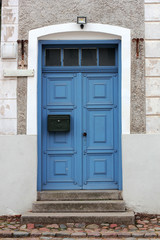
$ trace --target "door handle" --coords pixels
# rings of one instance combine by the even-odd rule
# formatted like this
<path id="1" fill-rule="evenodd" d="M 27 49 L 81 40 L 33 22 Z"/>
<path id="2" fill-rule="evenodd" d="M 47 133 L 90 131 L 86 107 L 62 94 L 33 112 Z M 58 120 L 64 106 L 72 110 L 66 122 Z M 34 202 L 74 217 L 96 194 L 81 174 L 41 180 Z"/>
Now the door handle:
<path id="1" fill-rule="evenodd" d="M 85 132 L 83 132 L 83 136 L 86 137 L 87 135 L 87 133 Z"/>

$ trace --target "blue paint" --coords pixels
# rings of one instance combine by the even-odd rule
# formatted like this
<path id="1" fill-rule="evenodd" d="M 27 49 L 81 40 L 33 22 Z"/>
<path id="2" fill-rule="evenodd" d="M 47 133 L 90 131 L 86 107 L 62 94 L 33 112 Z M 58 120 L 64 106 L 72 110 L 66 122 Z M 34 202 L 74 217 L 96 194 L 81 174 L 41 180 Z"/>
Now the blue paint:
<path id="1" fill-rule="evenodd" d="M 121 83 L 120 79 L 121 75 L 121 45 L 119 40 L 114 41 L 39 41 L 39 49 L 38 64 L 39 68 L 38 75 L 38 191 L 42 190 L 65 189 L 122 189 L 122 178 L 121 174 L 122 170 L 121 157 Z M 116 55 L 116 67 L 62 67 L 44 67 L 45 53 L 44 47 L 58 46 L 64 47 L 69 44 L 77 44 L 76 47 L 82 47 L 82 44 L 87 44 L 87 46 L 100 46 L 105 45 L 117 48 Z M 47 114 L 71 114 L 71 131 L 68 133 L 49 133 L 47 130 Z M 85 130 L 88 133 L 87 137 L 83 137 L 82 134 Z"/>

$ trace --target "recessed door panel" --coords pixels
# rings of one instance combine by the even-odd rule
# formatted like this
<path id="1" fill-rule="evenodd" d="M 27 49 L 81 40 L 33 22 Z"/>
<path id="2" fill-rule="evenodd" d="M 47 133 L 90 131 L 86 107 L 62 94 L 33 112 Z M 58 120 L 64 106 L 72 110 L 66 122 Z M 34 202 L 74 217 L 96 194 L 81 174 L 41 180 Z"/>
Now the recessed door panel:
<path id="1" fill-rule="evenodd" d="M 74 89 L 74 82 L 72 77 L 66 77 L 65 81 L 63 77 L 56 76 L 58 77 L 48 77 L 47 80 L 47 104 L 50 105 L 73 105 L 74 103 L 74 93 L 73 95 Z"/>
<path id="2" fill-rule="evenodd" d="M 86 104 L 105 104 L 103 105 L 109 104 L 113 104 L 113 80 L 112 76 L 100 76 L 100 73 L 98 77 L 98 74 L 97 77 L 92 74 L 92 75 L 87 77 L 86 80 L 87 87 L 88 91 L 87 100 Z"/>
<path id="3" fill-rule="evenodd" d="M 110 181 L 114 181 L 114 172 L 113 168 L 114 164 L 114 158 L 113 154 L 88 154 L 87 156 L 86 167 L 87 171 L 86 180 L 88 182 L 102 181 L 105 182 Z"/>
<path id="4" fill-rule="evenodd" d="M 112 149 L 113 147 L 113 110 L 111 109 L 102 110 L 94 109 L 86 109 L 86 114 L 87 120 L 86 125 L 87 133 L 89 137 L 87 139 L 87 148 L 92 149 Z"/>

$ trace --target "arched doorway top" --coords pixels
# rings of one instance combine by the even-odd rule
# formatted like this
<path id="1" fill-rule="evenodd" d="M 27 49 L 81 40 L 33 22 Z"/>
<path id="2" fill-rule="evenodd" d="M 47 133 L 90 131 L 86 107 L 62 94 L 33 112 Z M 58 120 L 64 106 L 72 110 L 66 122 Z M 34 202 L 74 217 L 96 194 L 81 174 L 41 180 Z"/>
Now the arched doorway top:
<path id="1" fill-rule="evenodd" d="M 131 56 L 131 44 L 130 29 L 125 28 L 117 26 L 110 25 L 104 24 L 90 23 L 86 24 L 83 30 L 81 30 L 79 25 L 75 23 L 67 23 L 65 24 L 51 25 L 29 31 L 28 61 L 28 69 L 34 69 L 35 73 L 34 77 L 29 77 L 27 87 L 27 135 L 37 135 L 37 87 L 38 65 L 38 40 L 49 39 L 56 39 L 54 37 L 59 40 L 64 39 L 79 39 L 81 40 L 87 37 L 94 40 L 98 38 L 99 39 L 121 39 L 121 80 L 122 84 L 121 88 L 122 122 L 122 134 L 130 134 L 130 90 Z"/>

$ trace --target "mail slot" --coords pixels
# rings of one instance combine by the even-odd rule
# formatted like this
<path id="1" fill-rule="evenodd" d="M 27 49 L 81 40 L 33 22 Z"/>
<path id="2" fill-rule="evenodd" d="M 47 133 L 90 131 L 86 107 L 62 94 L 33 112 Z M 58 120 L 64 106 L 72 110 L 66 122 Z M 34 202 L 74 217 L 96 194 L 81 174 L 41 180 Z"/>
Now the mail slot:
<path id="1" fill-rule="evenodd" d="M 51 132 L 66 132 L 70 131 L 70 115 L 48 115 L 48 131 Z"/>

